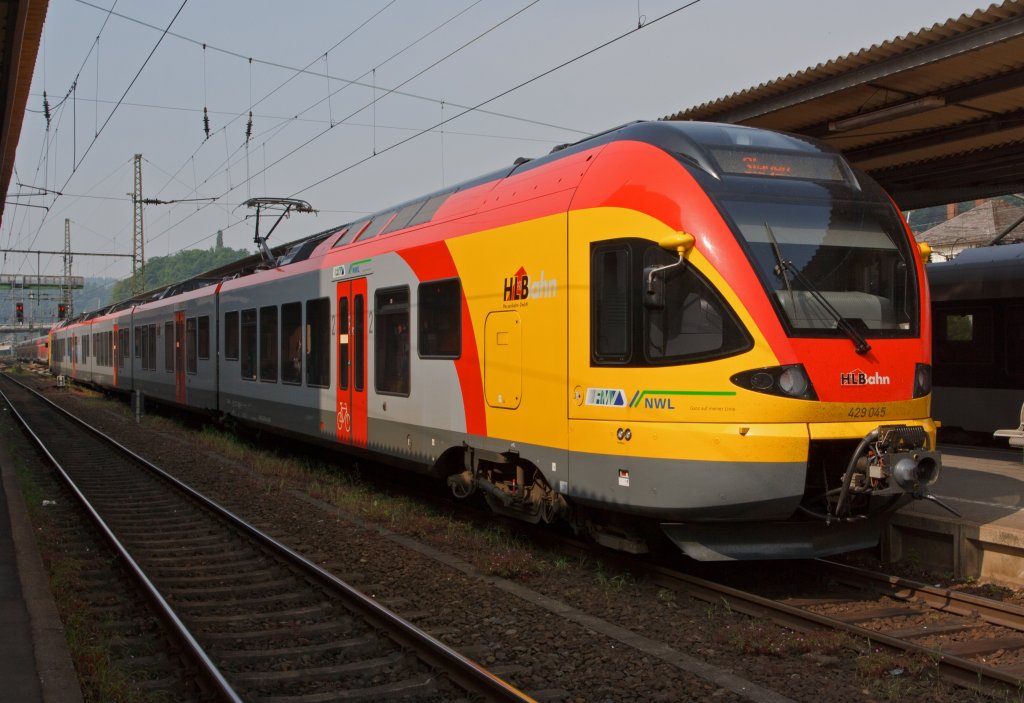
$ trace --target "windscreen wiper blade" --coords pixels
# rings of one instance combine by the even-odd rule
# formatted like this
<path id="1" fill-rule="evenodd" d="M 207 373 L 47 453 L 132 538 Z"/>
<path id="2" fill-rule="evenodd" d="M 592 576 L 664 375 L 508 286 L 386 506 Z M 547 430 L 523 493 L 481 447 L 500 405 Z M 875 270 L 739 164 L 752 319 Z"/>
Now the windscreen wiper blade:
<path id="1" fill-rule="evenodd" d="M 778 242 L 770 225 L 766 221 L 764 225 L 773 245 L 773 250 L 777 263 L 775 269 L 777 274 L 782 276 L 788 290 L 792 293 L 789 277 L 786 272 L 791 272 L 794 276 L 823 308 L 835 319 L 838 328 L 842 331 L 853 341 L 856 353 L 862 355 L 870 351 L 871 346 L 857 328 L 836 309 L 828 300 L 792 262 L 783 258 Z"/>

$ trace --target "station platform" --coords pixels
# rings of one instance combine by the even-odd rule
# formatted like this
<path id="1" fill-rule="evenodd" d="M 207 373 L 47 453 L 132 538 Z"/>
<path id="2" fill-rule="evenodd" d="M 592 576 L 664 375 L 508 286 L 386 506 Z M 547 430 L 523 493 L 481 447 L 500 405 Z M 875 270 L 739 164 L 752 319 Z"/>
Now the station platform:
<path id="1" fill-rule="evenodd" d="M 942 472 L 933 490 L 934 495 L 962 515 L 957 517 L 933 502 L 918 500 L 905 507 L 894 516 L 883 539 L 882 558 L 888 562 L 905 561 L 932 571 L 951 571 L 956 578 L 977 580 L 1017 589 L 1024 588 L 1024 463 L 1021 449 L 999 449 L 940 446 L 943 458 Z"/>
<path id="2" fill-rule="evenodd" d="M 0 443 L 0 570 L 0 660 L 1 699 L 23 703 L 81 703 L 83 698 L 69 652 L 62 624 L 52 597 L 46 573 L 33 536 L 33 529 L 16 479 L 14 467 L 6 448 Z"/>

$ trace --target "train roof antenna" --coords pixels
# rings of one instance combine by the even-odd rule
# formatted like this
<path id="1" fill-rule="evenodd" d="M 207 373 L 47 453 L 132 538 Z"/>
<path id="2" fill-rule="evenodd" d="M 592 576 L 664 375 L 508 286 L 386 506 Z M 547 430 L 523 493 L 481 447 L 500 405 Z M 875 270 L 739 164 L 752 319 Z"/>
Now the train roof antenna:
<path id="1" fill-rule="evenodd" d="M 247 207 L 256 209 L 256 217 L 254 241 L 258 246 L 263 257 L 267 264 L 272 266 L 274 259 L 266 242 L 279 224 L 291 212 L 312 213 L 316 212 L 308 202 L 299 199 L 262 197 L 260 198 L 251 198 L 242 203 Z M 261 237 L 259 232 L 260 224 L 260 216 L 263 211 L 276 211 L 280 213 L 267 234 Z"/>

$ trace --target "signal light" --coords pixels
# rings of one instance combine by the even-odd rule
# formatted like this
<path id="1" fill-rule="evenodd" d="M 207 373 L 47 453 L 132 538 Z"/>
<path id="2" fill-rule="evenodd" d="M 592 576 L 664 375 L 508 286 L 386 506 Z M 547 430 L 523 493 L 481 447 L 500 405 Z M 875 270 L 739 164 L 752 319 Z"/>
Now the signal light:
<path id="1" fill-rule="evenodd" d="M 67 308 L 65 304 L 61 303 L 58 306 L 58 320 L 64 320 L 67 312 Z"/>
<path id="2" fill-rule="evenodd" d="M 16 318 L 19 323 L 24 322 L 24 306 L 22 302 L 16 302 Z"/>

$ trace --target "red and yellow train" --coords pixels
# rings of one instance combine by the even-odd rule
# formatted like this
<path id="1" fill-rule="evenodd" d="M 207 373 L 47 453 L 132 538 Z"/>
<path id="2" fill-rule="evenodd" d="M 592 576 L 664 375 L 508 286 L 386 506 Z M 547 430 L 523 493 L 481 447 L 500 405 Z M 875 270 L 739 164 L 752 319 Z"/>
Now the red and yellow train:
<path id="1" fill-rule="evenodd" d="M 695 559 L 809 557 L 875 544 L 887 513 L 911 499 L 925 497 L 941 466 L 930 415 L 930 317 L 921 252 L 886 193 L 832 150 L 805 139 L 756 129 L 705 123 L 651 122 L 630 124 L 303 240 L 227 276 L 200 278 L 67 321 L 51 333 L 52 371 L 83 381 L 221 415 L 436 475 L 462 498 L 480 492 L 495 511 L 533 521 L 568 520 L 606 545 L 637 551 L 666 536 Z"/>

